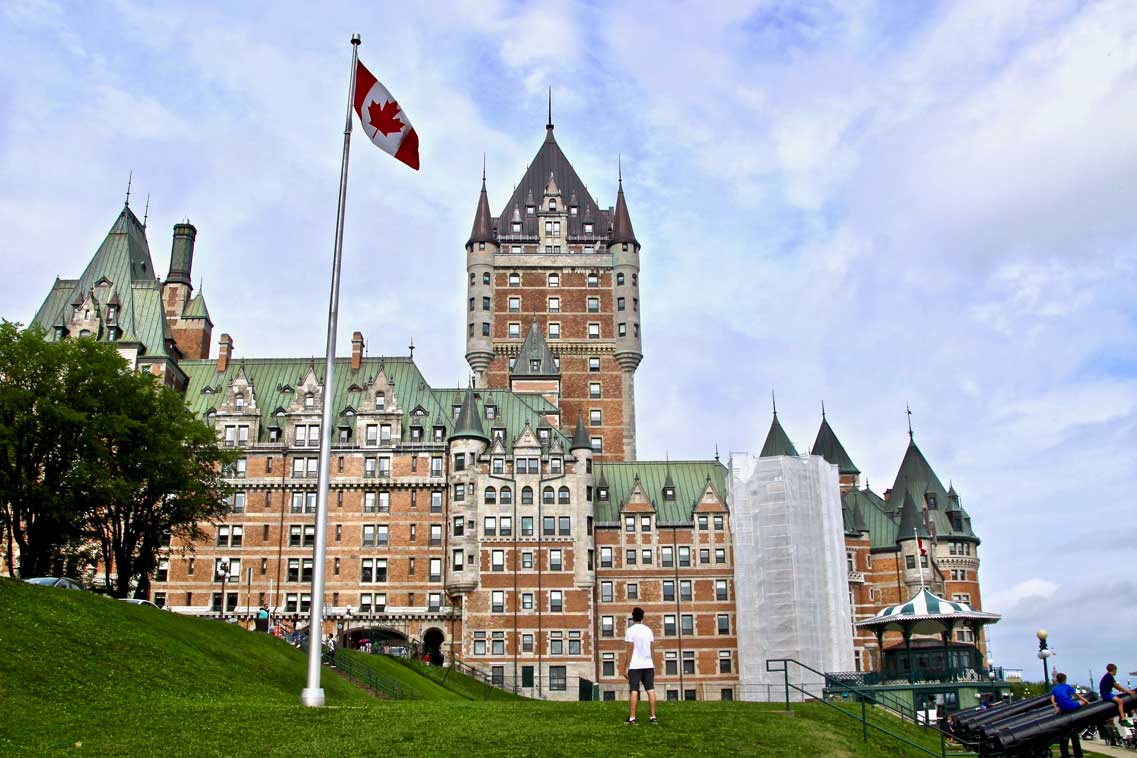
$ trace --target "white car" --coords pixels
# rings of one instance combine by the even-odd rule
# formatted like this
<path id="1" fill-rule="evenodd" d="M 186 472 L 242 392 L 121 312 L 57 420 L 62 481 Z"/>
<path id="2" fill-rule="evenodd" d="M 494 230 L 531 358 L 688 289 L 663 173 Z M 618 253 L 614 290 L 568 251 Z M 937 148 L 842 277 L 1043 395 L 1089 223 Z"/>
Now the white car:
<path id="1" fill-rule="evenodd" d="M 25 580 L 28 583 L 42 586 L 59 587 L 69 589 L 82 591 L 84 587 L 76 581 L 65 577 L 38 577 Z"/>
<path id="2" fill-rule="evenodd" d="M 161 607 L 149 600 L 134 598 L 122 598 L 121 600 L 124 602 L 136 605 L 147 606 L 159 609 Z"/>

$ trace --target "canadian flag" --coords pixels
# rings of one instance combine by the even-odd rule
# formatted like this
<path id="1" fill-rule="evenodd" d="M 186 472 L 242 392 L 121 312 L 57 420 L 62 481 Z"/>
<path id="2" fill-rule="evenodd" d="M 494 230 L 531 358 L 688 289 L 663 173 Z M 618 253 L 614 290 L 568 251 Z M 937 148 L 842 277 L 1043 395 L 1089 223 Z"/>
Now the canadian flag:
<path id="1" fill-rule="evenodd" d="M 923 557 L 927 557 L 927 551 L 925 547 L 924 542 L 921 537 L 917 533 L 917 539 L 919 554 Z"/>
<path id="2" fill-rule="evenodd" d="M 388 91 L 362 63 L 357 61 L 354 96 L 354 108 L 368 137 L 378 147 L 415 170 L 419 170 L 418 137 L 404 111 Z"/>

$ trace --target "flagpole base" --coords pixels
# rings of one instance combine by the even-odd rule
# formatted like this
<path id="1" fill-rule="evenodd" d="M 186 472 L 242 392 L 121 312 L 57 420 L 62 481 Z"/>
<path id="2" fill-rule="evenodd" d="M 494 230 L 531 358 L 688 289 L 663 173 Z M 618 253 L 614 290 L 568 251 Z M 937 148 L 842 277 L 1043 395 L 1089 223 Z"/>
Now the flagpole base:
<path id="1" fill-rule="evenodd" d="M 301 704 L 307 707 L 323 707 L 325 704 L 325 696 L 323 688 L 303 688 L 301 694 Z"/>

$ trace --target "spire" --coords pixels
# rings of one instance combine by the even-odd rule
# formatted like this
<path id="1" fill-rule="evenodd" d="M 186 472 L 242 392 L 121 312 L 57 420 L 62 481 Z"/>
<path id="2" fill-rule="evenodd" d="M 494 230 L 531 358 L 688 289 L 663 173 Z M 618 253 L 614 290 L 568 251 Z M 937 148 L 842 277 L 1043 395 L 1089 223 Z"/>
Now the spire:
<path id="1" fill-rule="evenodd" d="M 560 370 L 553 355 L 538 326 L 535 319 L 515 359 L 511 377 L 545 377 L 560 376 Z"/>
<path id="2" fill-rule="evenodd" d="M 929 535 L 918 513 L 915 501 L 906 485 L 904 489 L 904 499 L 901 511 L 897 535 L 897 543 L 913 539 L 917 536 L 928 539 Z"/>
<path id="3" fill-rule="evenodd" d="M 617 200 L 613 216 L 611 242 L 612 244 L 623 243 L 631 243 L 639 247 L 639 244 L 635 236 L 622 187 L 622 162 L 618 167 L 618 189 Z"/>
<path id="4" fill-rule="evenodd" d="M 128 175 L 128 185 L 127 187 L 124 205 L 125 208 L 129 208 L 129 203 L 131 191 L 132 179 L 132 169 Z"/>
<path id="5" fill-rule="evenodd" d="M 759 457 L 771 457 L 782 456 L 797 457 L 798 453 L 779 422 L 775 409 L 771 426 Z"/>
<path id="6" fill-rule="evenodd" d="M 467 243 L 468 246 L 480 242 L 494 242 L 493 227 L 493 221 L 489 205 L 485 176 L 485 166 L 483 158 L 483 169 L 481 190 L 470 237 Z"/>
<path id="7" fill-rule="evenodd" d="M 478 439 L 484 441 L 488 446 L 489 440 L 485 433 L 480 420 L 473 387 L 467 388 L 465 397 L 457 420 L 454 429 L 449 438 L 450 440 L 461 439 Z"/>
<path id="8" fill-rule="evenodd" d="M 549 86 L 548 91 L 548 117 L 546 127 L 548 132 L 551 133 L 554 128 L 554 125 L 552 121 L 551 108 L 551 86 Z"/>
<path id="9" fill-rule="evenodd" d="M 578 415 L 577 424 L 571 441 L 570 452 L 580 449 L 592 450 L 592 445 L 585 426 L 582 415 Z"/>
<path id="10" fill-rule="evenodd" d="M 148 192 L 147 196 L 144 211 L 144 216 L 142 222 L 143 229 L 145 228 L 147 223 L 148 217 L 148 212 L 150 201 L 150 195 Z"/>
<path id="11" fill-rule="evenodd" d="M 822 405 L 822 421 L 810 452 L 811 455 L 817 455 L 822 457 L 831 464 L 837 465 L 840 474 L 856 474 L 860 473 L 829 424 L 825 415 L 824 403 Z"/>
<path id="12" fill-rule="evenodd" d="M 914 440 L 912 425 L 911 420 L 912 414 L 909 406 L 906 402 L 906 412 L 908 420 L 908 433 L 910 441 Z"/>

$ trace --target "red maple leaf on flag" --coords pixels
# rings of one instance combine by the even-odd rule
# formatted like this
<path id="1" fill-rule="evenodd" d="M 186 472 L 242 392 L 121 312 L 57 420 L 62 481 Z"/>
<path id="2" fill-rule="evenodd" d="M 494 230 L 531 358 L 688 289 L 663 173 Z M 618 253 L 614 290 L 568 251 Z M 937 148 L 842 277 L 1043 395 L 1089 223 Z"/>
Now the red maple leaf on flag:
<path id="1" fill-rule="evenodd" d="M 388 100 L 381 107 L 377 101 L 367 106 L 368 117 L 373 127 L 385 136 L 400 132 L 406 125 L 396 117 L 400 110 L 397 102 Z"/>

